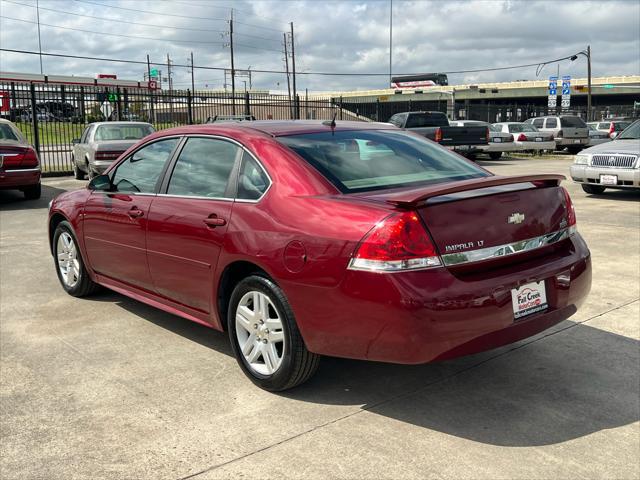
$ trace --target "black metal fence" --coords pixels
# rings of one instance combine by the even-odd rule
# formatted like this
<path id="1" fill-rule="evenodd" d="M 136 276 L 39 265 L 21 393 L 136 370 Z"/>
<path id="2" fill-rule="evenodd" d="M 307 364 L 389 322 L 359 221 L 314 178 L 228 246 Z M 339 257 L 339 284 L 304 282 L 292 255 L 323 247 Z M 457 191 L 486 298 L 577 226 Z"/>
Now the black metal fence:
<path id="1" fill-rule="evenodd" d="M 217 115 L 252 115 L 257 119 L 311 119 L 328 120 L 336 116 L 338 120 L 387 121 L 394 113 L 417 110 L 435 110 L 447 113 L 451 119 L 470 119 L 490 122 L 507 121 L 522 121 L 528 118 L 553 113 L 545 107 L 527 104 L 475 104 L 468 101 L 456 101 L 455 106 L 446 101 L 401 100 L 397 96 L 358 98 L 299 96 L 293 99 L 286 95 L 249 92 L 241 93 L 174 91 L 152 91 L 148 89 L 48 83 L 0 83 L 0 92 L 11 99 L 9 111 L 3 110 L 2 115 L 14 121 L 40 154 L 44 172 L 70 172 L 72 163 L 72 141 L 79 138 L 87 124 L 97 121 L 114 120 L 150 121 L 158 130 L 180 125 L 203 123 Z M 591 118 L 638 115 L 633 106 L 593 107 Z M 586 108 L 577 107 L 569 111 L 586 119 Z"/>

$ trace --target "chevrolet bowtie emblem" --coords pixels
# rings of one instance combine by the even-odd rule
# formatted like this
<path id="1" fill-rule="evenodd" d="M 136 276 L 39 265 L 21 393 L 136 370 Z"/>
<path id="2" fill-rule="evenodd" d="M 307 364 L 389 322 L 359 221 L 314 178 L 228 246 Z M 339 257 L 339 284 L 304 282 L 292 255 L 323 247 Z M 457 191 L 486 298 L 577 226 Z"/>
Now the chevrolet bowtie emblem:
<path id="1" fill-rule="evenodd" d="M 508 223 L 511 224 L 518 224 L 522 223 L 525 219 L 525 215 L 522 213 L 516 213 L 518 212 L 511 214 L 508 218 Z"/>

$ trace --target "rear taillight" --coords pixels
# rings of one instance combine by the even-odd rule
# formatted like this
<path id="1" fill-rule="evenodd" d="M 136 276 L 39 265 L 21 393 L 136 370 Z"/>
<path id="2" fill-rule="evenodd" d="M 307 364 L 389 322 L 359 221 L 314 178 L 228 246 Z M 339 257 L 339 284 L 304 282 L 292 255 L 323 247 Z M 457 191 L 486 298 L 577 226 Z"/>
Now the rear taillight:
<path id="1" fill-rule="evenodd" d="M 441 262 L 435 247 L 416 212 L 405 212 L 392 215 L 375 225 L 365 236 L 357 248 L 348 268 L 352 270 L 363 270 L 377 272 L 393 272 L 427 268 L 440 266 Z"/>
<path id="2" fill-rule="evenodd" d="M 568 191 L 563 187 L 561 187 L 563 191 L 565 199 L 565 206 L 567 213 L 567 226 L 570 235 L 574 234 L 577 230 L 576 223 L 577 225 L 575 209 L 574 207 Z"/>
<path id="3" fill-rule="evenodd" d="M 517 140 L 521 142 L 523 141 L 527 141 L 527 138 L 525 134 L 521 133 L 520 133 L 517 139 Z"/>
<path id="4" fill-rule="evenodd" d="M 439 126 L 435 131 L 434 141 L 439 143 L 440 142 L 441 142 L 443 137 L 442 132 L 442 130 Z"/>
<path id="5" fill-rule="evenodd" d="M 556 138 L 562 138 L 563 136 L 563 132 L 564 131 L 560 130 L 556 133 Z"/>
<path id="6" fill-rule="evenodd" d="M 95 154 L 95 160 L 114 160 L 118 158 L 123 152 L 121 151 L 97 151 Z"/>
<path id="7" fill-rule="evenodd" d="M 36 168 L 39 164 L 38 155 L 32 147 L 23 148 L 25 147 L 8 147 L 6 148 L 1 148 L 0 155 L 2 155 L 2 165 L 5 170 Z"/>
<path id="8" fill-rule="evenodd" d="M 609 132 L 609 136 L 610 138 L 614 138 L 615 128 L 614 122 L 610 124 Z"/>
<path id="9" fill-rule="evenodd" d="M 489 142 L 490 140 L 490 131 L 488 127 L 486 130 L 486 141 Z"/>

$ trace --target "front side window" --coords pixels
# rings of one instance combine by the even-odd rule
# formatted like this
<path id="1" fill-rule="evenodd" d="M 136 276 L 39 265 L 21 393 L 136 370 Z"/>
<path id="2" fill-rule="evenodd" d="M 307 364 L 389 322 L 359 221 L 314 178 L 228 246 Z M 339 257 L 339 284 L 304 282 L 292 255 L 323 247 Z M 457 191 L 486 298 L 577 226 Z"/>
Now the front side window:
<path id="1" fill-rule="evenodd" d="M 258 200 L 266 191 L 269 186 L 269 180 L 263 170 L 251 156 L 245 152 L 243 158 L 238 181 L 238 189 L 237 198 L 247 200 Z"/>
<path id="2" fill-rule="evenodd" d="M 240 147 L 230 142 L 218 139 L 194 137 L 188 139 L 177 160 L 169 183 L 167 193 L 172 195 L 217 198 L 229 198 L 234 195 L 228 188 L 231 175 Z"/>
<path id="3" fill-rule="evenodd" d="M 80 143 L 87 143 L 87 142 L 89 138 L 89 134 L 93 126 L 88 126 L 84 131 L 81 138 Z"/>
<path id="4" fill-rule="evenodd" d="M 629 126 L 621 133 L 616 137 L 616 140 L 636 140 L 640 139 L 640 120 L 633 123 Z"/>
<path id="5" fill-rule="evenodd" d="M 152 143 L 136 151 L 119 165 L 116 170 L 112 179 L 113 189 L 118 192 L 141 193 L 155 193 L 156 185 L 166 162 L 171 156 L 180 139 L 177 138 L 170 138 Z"/>
<path id="6" fill-rule="evenodd" d="M 340 190 L 345 193 L 407 186 L 433 184 L 489 176 L 487 172 L 471 164 L 445 149 L 425 139 L 402 131 L 387 130 L 381 131 L 367 130 L 365 131 L 344 131 L 316 133 L 278 137 L 277 140 L 290 148 L 322 174 Z"/>

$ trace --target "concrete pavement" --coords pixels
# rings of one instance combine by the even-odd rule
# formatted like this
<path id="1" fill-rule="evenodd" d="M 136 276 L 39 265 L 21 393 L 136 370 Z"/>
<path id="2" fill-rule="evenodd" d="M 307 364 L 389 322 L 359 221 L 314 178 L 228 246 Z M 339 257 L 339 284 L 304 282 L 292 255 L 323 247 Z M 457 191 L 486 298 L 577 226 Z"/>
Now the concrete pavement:
<path id="1" fill-rule="evenodd" d="M 231 354 L 226 335 L 164 313 L 108 291 L 87 299 L 73 299 L 59 287 L 46 241 L 46 208 L 49 198 L 63 190 L 82 187 L 83 183 L 69 178 L 46 178 L 43 199 L 26 203 L 17 192 L 0 192 L 0 479 L 293 478 L 444 478 L 546 478 L 640 479 L 640 283 L 640 194 L 612 191 L 600 196 L 585 195 L 579 186 L 566 182 L 576 206 L 579 226 L 593 253 L 594 283 L 588 302 L 573 318 L 529 340 L 478 355 L 433 365 L 403 366 L 325 358 L 315 378 L 298 389 L 278 395 L 260 391 L 244 377 Z M 479 161 L 495 173 L 567 173 L 570 158 Z"/>

